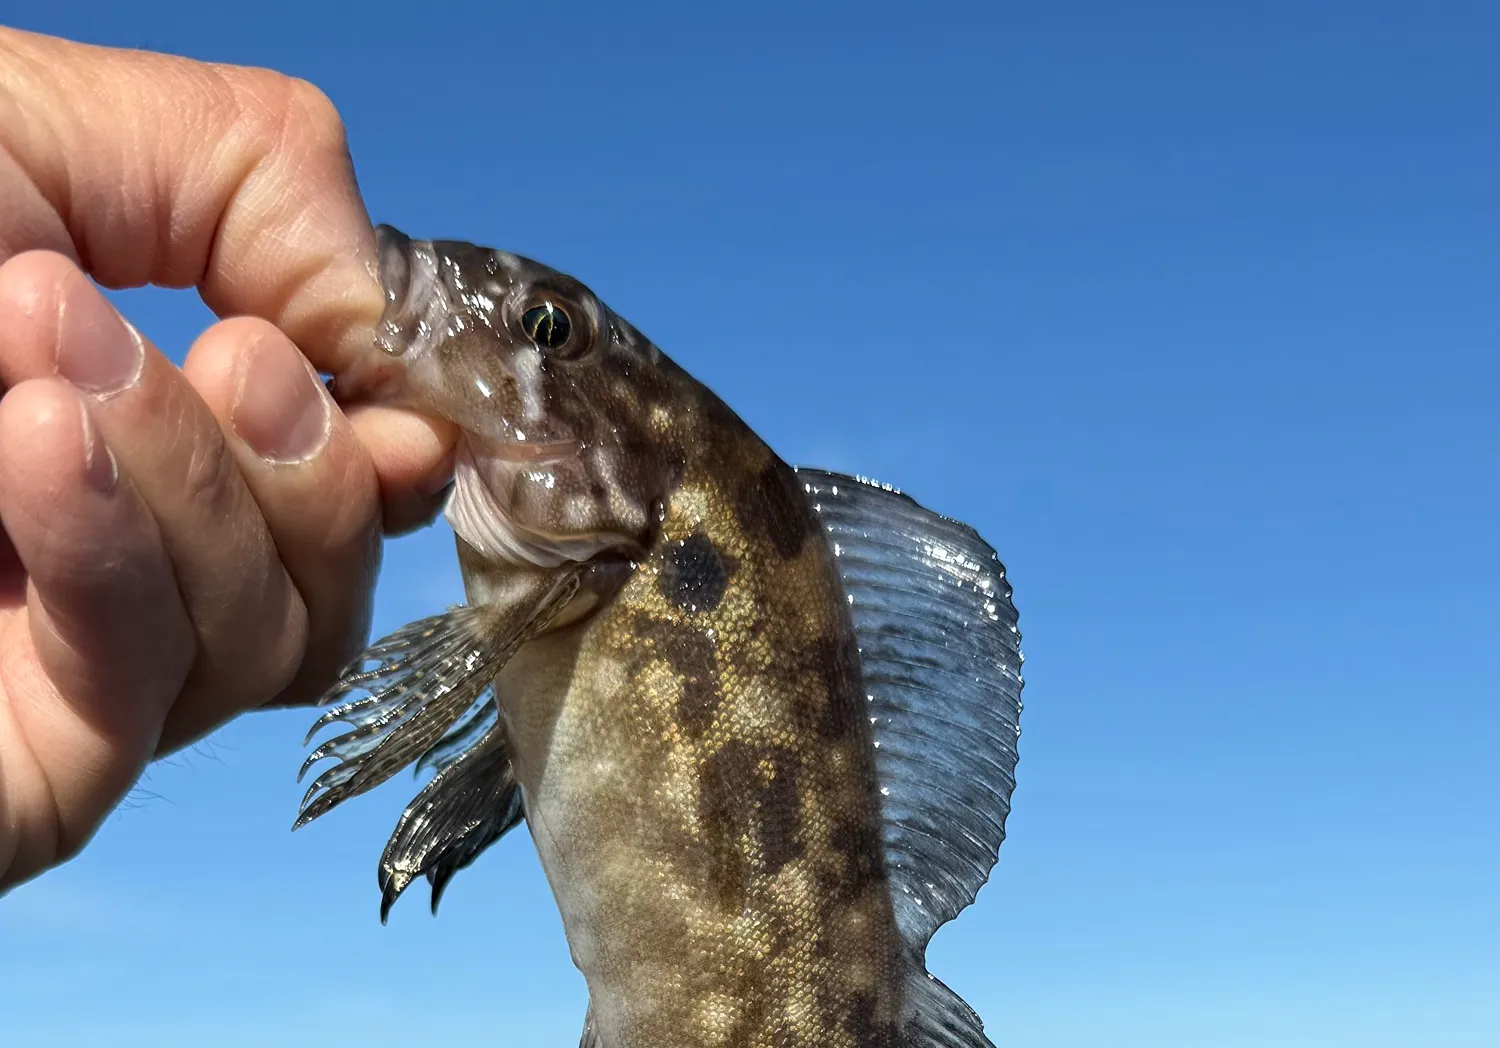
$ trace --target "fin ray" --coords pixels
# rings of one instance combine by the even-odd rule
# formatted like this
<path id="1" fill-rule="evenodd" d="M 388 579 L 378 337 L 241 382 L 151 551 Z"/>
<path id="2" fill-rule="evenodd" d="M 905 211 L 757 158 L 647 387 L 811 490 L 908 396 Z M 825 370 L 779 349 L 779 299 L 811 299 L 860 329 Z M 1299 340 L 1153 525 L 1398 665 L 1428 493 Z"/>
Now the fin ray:
<path id="1" fill-rule="evenodd" d="M 978 1013 L 941 981 L 922 971 L 911 980 L 904 1036 L 904 1048 L 996 1048 L 984 1032 L 984 1025 Z"/>
<path id="2" fill-rule="evenodd" d="M 580 590 L 583 567 L 529 585 L 506 605 L 458 606 L 443 614 L 414 622 L 373 644 L 347 668 L 325 701 L 331 701 L 357 686 L 385 696 L 381 700 L 347 714 L 351 730 L 317 747 L 303 765 L 302 774 L 317 761 L 332 756 L 341 762 L 320 774 L 306 792 L 293 830 L 307 824 L 347 800 L 382 784 L 403 767 L 429 753 L 464 714 L 481 702 L 495 676 L 522 643 L 544 629 Z M 363 669 L 364 663 L 377 662 L 373 669 Z"/>
<path id="3" fill-rule="evenodd" d="M 523 819 L 521 792 L 514 776 L 509 749 L 497 717 L 483 734 L 445 764 L 403 812 L 380 859 L 381 918 L 384 923 L 394 902 L 417 877 L 426 875 L 432 890 L 431 909 L 435 914 L 442 893 L 451 878 Z M 483 724 L 488 718 L 480 715 L 475 722 Z"/>
<path id="4" fill-rule="evenodd" d="M 1014 787 L 1022 687 L 1020 639 L 1010 585 L 995 551 L 970 527 L 928 510 L 892 487 L 841 474 L 799 467 L 796 473 L 823 527 L 848 597 L 877 746 L 876 763 L 883 794 L 883 838 L 901 937 L 919 961 L 934 932 L 971 904 L 997 860 Z"/>

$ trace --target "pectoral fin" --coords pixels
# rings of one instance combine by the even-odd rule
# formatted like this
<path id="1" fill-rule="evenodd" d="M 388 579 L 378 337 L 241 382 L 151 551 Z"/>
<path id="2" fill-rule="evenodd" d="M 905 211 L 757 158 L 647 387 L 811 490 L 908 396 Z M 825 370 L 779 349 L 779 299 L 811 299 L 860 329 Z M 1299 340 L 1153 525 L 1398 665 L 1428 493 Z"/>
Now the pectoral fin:
<path id="1" fill-rule="evenodd" d="M 584 569 L 541 575 L 514 586 L 505 603 L 457 607 L 441 615 L 411 623 L 368 648 L 343 674 L 323 702 L 334 703 L 359 689 L 367 695 L 332 706 L 312 725 L 308 739 L 330 723 L 344 722 L 350 730 L 319 745 L 306 759 L 298 779 L 316 762 L 332 756 L 340 762 L 318 775 L 305 794 L 294 830 L 327 813 L 343 801 L 374 788 L 430 750 L 464 713 L 480 703 L 498 672 L 525 641 L 543 631 L 578 592 Z"/>
<path id="2" fill-rule="evenodd" d="M 470 734 L 470 744 L 445 762 L 438 758 L 439 772 L 405 809 L 380 860 L 381 920 L 385 921 L 394 902 L 416 877 L 426 875 L 431 886 L 431 908 L 434 914 L 448 880 L 523 819 L 522 793 L 515 779 L 510 754 L 493 698 L 484 703 L 473 722 L 486 728 L 482 731 L 455 732 L 453 746 Z M 427 762 L 433 751 L 421 759 Z"/>

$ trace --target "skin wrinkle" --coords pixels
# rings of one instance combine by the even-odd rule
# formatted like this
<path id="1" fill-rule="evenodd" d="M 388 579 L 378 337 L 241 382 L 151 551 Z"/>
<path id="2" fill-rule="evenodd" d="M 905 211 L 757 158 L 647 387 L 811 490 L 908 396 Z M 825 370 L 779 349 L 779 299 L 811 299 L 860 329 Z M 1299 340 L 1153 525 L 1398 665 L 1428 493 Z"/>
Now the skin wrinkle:
<path id="1" fill-rule="evenodd" d="M 10 765 L 22 761 L 28 763 L 32 781 L 43 783 L 39 798 L 26 798 L 22 804 L 15 804 L 7 781 L 27 782 L 27 775 L 0 778 L 0 811 L 4 816 L 4 833 L 0 835 L 0 870 L 13 868 L 20 858 L 23 844 L 30 841 L 35 849 L 38 843 L 36 831 L 28 832 L 28 827 L 39 822 L 49 829 L 41 835 L 40 864 L 49 865 L 64 859 L 62 820 L 57 791 L 45 764 L 37 759 L 21 730 L 15 711 L 6 704 L 0 704 L 0 739 L 15 739 L 17 744 L 5 750 L 4 759 Z M 0 661 L 0 686 L 14 694 L 13 667 L 17 660 L 7 659 Z M 6 623 L 6 634 L 11 634 L 14 619 Z M 0 640 L 0 646 L 8 646 L 8 636 Z M 0 899 L 5 894 L 0 888 Z M 26 812 L 31 818 L 22 818 Z"/>
<path id="2" fill-rule="evenodd" d="M 59 125 L 38 115 L 37 109 L 54 107 L 23 107 L 16 99 L 45 93 L 45 77 L 36 75 L 36 64 L 30 54 L 8 44 L 5 38 L 0 37 L 0 53 L 5 59 L 0 65 L 0 149 L 20 178 L 7 178 L 7 182 L 19 182 L 47 204 L 46 211 L 57 220 L 48 237 L 34 244 L 62 252 L 76 259 L 71 239 L 67 235 L 68 217 L 72 212 L 72 189 L 64 159 L 66 154 Z M 24 137 L 23 156 L 32 158 L 32 166 L 42 168 L 42 176 L 39 180 L 8 144 Z M 29 206 L 13 210 L 12 214 L 32 216 L 41 210 Z M 18 63 L 32 69 L 32 76 L 20 82 Z M 15 185 L 7 185 L 6 200 L 15 201 Z M 58 187 L 54 197 L 43 192 L 42 185 Z M 55 75 L 65 78 L 69 71 L 60 68 Z"/>
<path id="3" fill-rule="evenodd" d="M 280 320 L 297 341 L 338 348 L 333 359 L 318 361 L 320 368 L 339 367 L 365 345 L 380 304 L 368 261 L 371 245 L 362 233 L 360 242 L 339 242 L 324 208 L 336 206 L 360 214 L 345 131 L 330 100 L 312 84 L 265 70 L 205 64 L 71 44 L 64 47 L 31 35 L 7 30 L 8 78 L 17 95 L 41 101 L 30 109 L 46 115 L 44 136 L 0 124 L 1 146 L 72 237 L 49 232 L 45 243 L 20 242 L 16 247 L 46 247 L 80 260 L 106 287 L 197 286 L 209 307 L 222 316 L 252 292 L 258 315 Z M 80 113 L 112 112 L 129 111 L 129 122 L 101 136 Z M 164 77 L 174 81 L 176 107 L 162 115 L 158 99 Z M 293 186 L 349 184 L 351 194 L 303 194 Z M 45 59 L 65 50 L 71 58 L 85 52 L 92 61 L 48 64 Z M 351 297 L 351 279 L 369 290 L 357 299 Z M 247 285 L 253 272 L 260 278 L 253 292 Z M 268 272 L 278 277 L 273 287 L 263 283 Z M 122 129 L 130 142 L 117 144 Z"/>
<path id="4" fill-rule="evenodd" d="M 14 751 L 6 750 L 5 759 L 9 763 L 17 753 L 30 759 L 41 787 L 37 796 L 50 812 L 50 817 L 35 818 L 38 799 L 29 799 L 19 810 L 34 815 L 30 821 L 16 815 L 17 832 L 8 864 L 0 869 L 12 868 L 19 859 L 26 858 L 30 866 L 52 865 L 72 859 L 92 837 L 94 827 L 71 827 L 60 801 L 71 778 L 60 781 L 49 764 L 38 757 L 20 720 L 20 707 L 13 704 L 16 697 L 30 697 L 30 708 L 42 716 L 56 720 L 64 708 L 77 717 L 71 705 L 36 698 L 56 696 L 52 683 L 38 671 L 38 660 L 13 651 L 17 645 L 34 651 L 35 644 L 21 617 L 13 613 L 5 623 L 0 638 L 0 686 L 13 703 L 0 705 L 12 732 L 8 736 L 0 729 L 0 739 L 11 738 L 18 743 Z M 112 744 L 88 719 L 79 717 L 77 722 L 86 726 L 96 747 L 102 750 Z M 123 796 L 131 782 L 123 781 L 113 784 L 114 797 Z M 34 830 L 27 834 L 26 827 L 39 821 L 45 828 L 40 843 Z M 26 781 L 24 775 L 11 781 Z"/>
<path id="5" fill-rule="evenodd" d="M 190 588 L 178 579 L 178 591 L 194 625 L 201 629 L 213 624 L 243 588 L 246 579 L 259 579 L 259 591 L 250 600 L 254 606 L 277 611 L 257 618 L 259 629 L 237 631 L 228 651 L 207 653 L 213 662 L 233 665 L 248 660 L 275 667 L 290 662 L 291 669 L 276 673 L 277 693 L 283 688 L 299 663 L 306 632 L 306 610 L 283 570 L 273 564 L 271 537 L 247 510 L 253 509 L 252 501 L 238 480 L 238 470 L 225 440 L 215 428 L 204 437 L 191 422 L 191 405 L 174 396 L 162 413 L 169 416 L 163 427 L 174 434 L 175 441 L 184 443 L 186 467 L 181 476 L 163 481 L 185 495 L 184 501 L 196 519 L 226 522 L 232 529 L 249 532 L 243 538 L 224 538 L 226 548 L 241 551 L 248 561 L 227 572 L 222 565 L 205 577 L 197 573 Z M 201 536 L 187 535 L 177 540 L 170 532 L 162 537 L 173 566 L 190 554 L 182 545 L 196 545 Z M 285 622 L 302 622 L 301 629 L 286 630 Z M 200 669 L 189 680 L 204 674 Z"/>
<path id="6" fill-rule="evenodd" d="M 222 208 L 207 238 L 200 268 L 192 283 L 203 285 L 205 301 L 214 309 L 214 292 L 208 283 L 208 275 L 228 268 L 224 259 L 231 224 L 243 213 L 259 222 L 270 208 L 254 207 L 256 191 L 263 185 L 276 186 L 277 160 L 285 149 L 291 123 L 290 106 L 272 107 L 264 104 L 250 105 L 245 98 L 233 98 L 240 120 L 232 121 L 228 131 L 256 143 L 271 142 L 268 148 L 247 151 L 241 146 L 230 147 L 226 142 L 224 150 L 239 153 L 239 163 L 234 165 L 236 173 L 230 181 L 226 198 L 240 205 Z M 290 273 L 284 270 L 286 287 L 277 295 L 272 311 L 278 315 L 284 314 L 298 289 L 307 286 L 309 274 L 305 272 Z M 314 272 L 325 272 L 332 258 L 319 264 Z M 291 184 L 300 184 L 292 177 L 296 172 L 286 172 Z M 309 260 L 303 263 L 306 268 L 314 263 Z"/>

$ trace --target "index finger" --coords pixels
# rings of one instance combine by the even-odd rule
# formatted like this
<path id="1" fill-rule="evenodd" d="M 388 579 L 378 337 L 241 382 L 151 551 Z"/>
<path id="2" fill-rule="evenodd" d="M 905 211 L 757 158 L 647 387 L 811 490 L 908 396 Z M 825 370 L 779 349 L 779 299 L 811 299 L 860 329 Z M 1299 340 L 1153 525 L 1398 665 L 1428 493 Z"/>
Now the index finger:
<path id="1" fill-rule="evenodd" d="M 174 56 L 88 45 L 0 27 L 0 200 L 0 260 L 37 247 L 66 254 L 106 287 L 198 287 L 206 304 L 221 316 L 248 314 L 268 319 L 294 340 L 319 370 L 336 374 L 368 346 L 383 303 L 374 267 L 374 233 L 358 192 L 341 121 L 329 99 L 309 83 L 266 70 L 196 62 Z"/>
<path id="2" fill-rule="evenodd" d="M 0 232 L 0 261 L 28 249 L 47 249 L 69 256 L 104 287 L 197 287 L 205 303 L 221 317 L 248 314 L 280 327 L 319 371 L 339 376 L 372 347 L 383 304 L 375 260 L 374 232 L 355 181 L 342 122 L 329 99 L 312 84 L 267 70 L 206 63 L 156 53 L 97 47 L 0 27 Z M 387 409 L 368 408 L 353 415 L 381 483 L 387 526 L 398 532 L 429 517 L 457 434 L 445 422 Z"/>

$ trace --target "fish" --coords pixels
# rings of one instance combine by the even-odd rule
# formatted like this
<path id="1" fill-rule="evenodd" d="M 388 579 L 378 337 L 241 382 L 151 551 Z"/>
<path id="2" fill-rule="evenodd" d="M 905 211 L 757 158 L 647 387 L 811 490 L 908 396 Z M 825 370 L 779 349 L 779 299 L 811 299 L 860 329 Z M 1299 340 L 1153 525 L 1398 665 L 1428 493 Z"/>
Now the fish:
<path id="1" fill-rule="evenodd" d="M 460 240 L 415 240 L 385 224 L 376 230 L 385 309 L 369 358 L 333 380 L 337 396 L 406 407 L 451 421 L 460 433 L 446 505 L 467 601 L 378 639 L 340 674 L 304 744 L 335 723 L 341 732 L 310 750 L 301 773 L 332 758 L 309 784 L 293 828 L 302 827 L 411 766 L 434 774 L 403 812 L 379 860 L 380 920 L 418 877 L 429 881 L 432 913 L 450 880 L 516 826 L 527 826 L 589 994 L 580 1048 L 994 1048 L 976 1011 L 925 968 L 931 936 L 973 902 L 997 862 L 1015 785 L 1023 682 L 1018 617 L 1004 563 L 973 527 L 927 509 L 897 487 L 860 476 L 787 464 L 724 402 L 577 279 L 526 257 Z"/>

